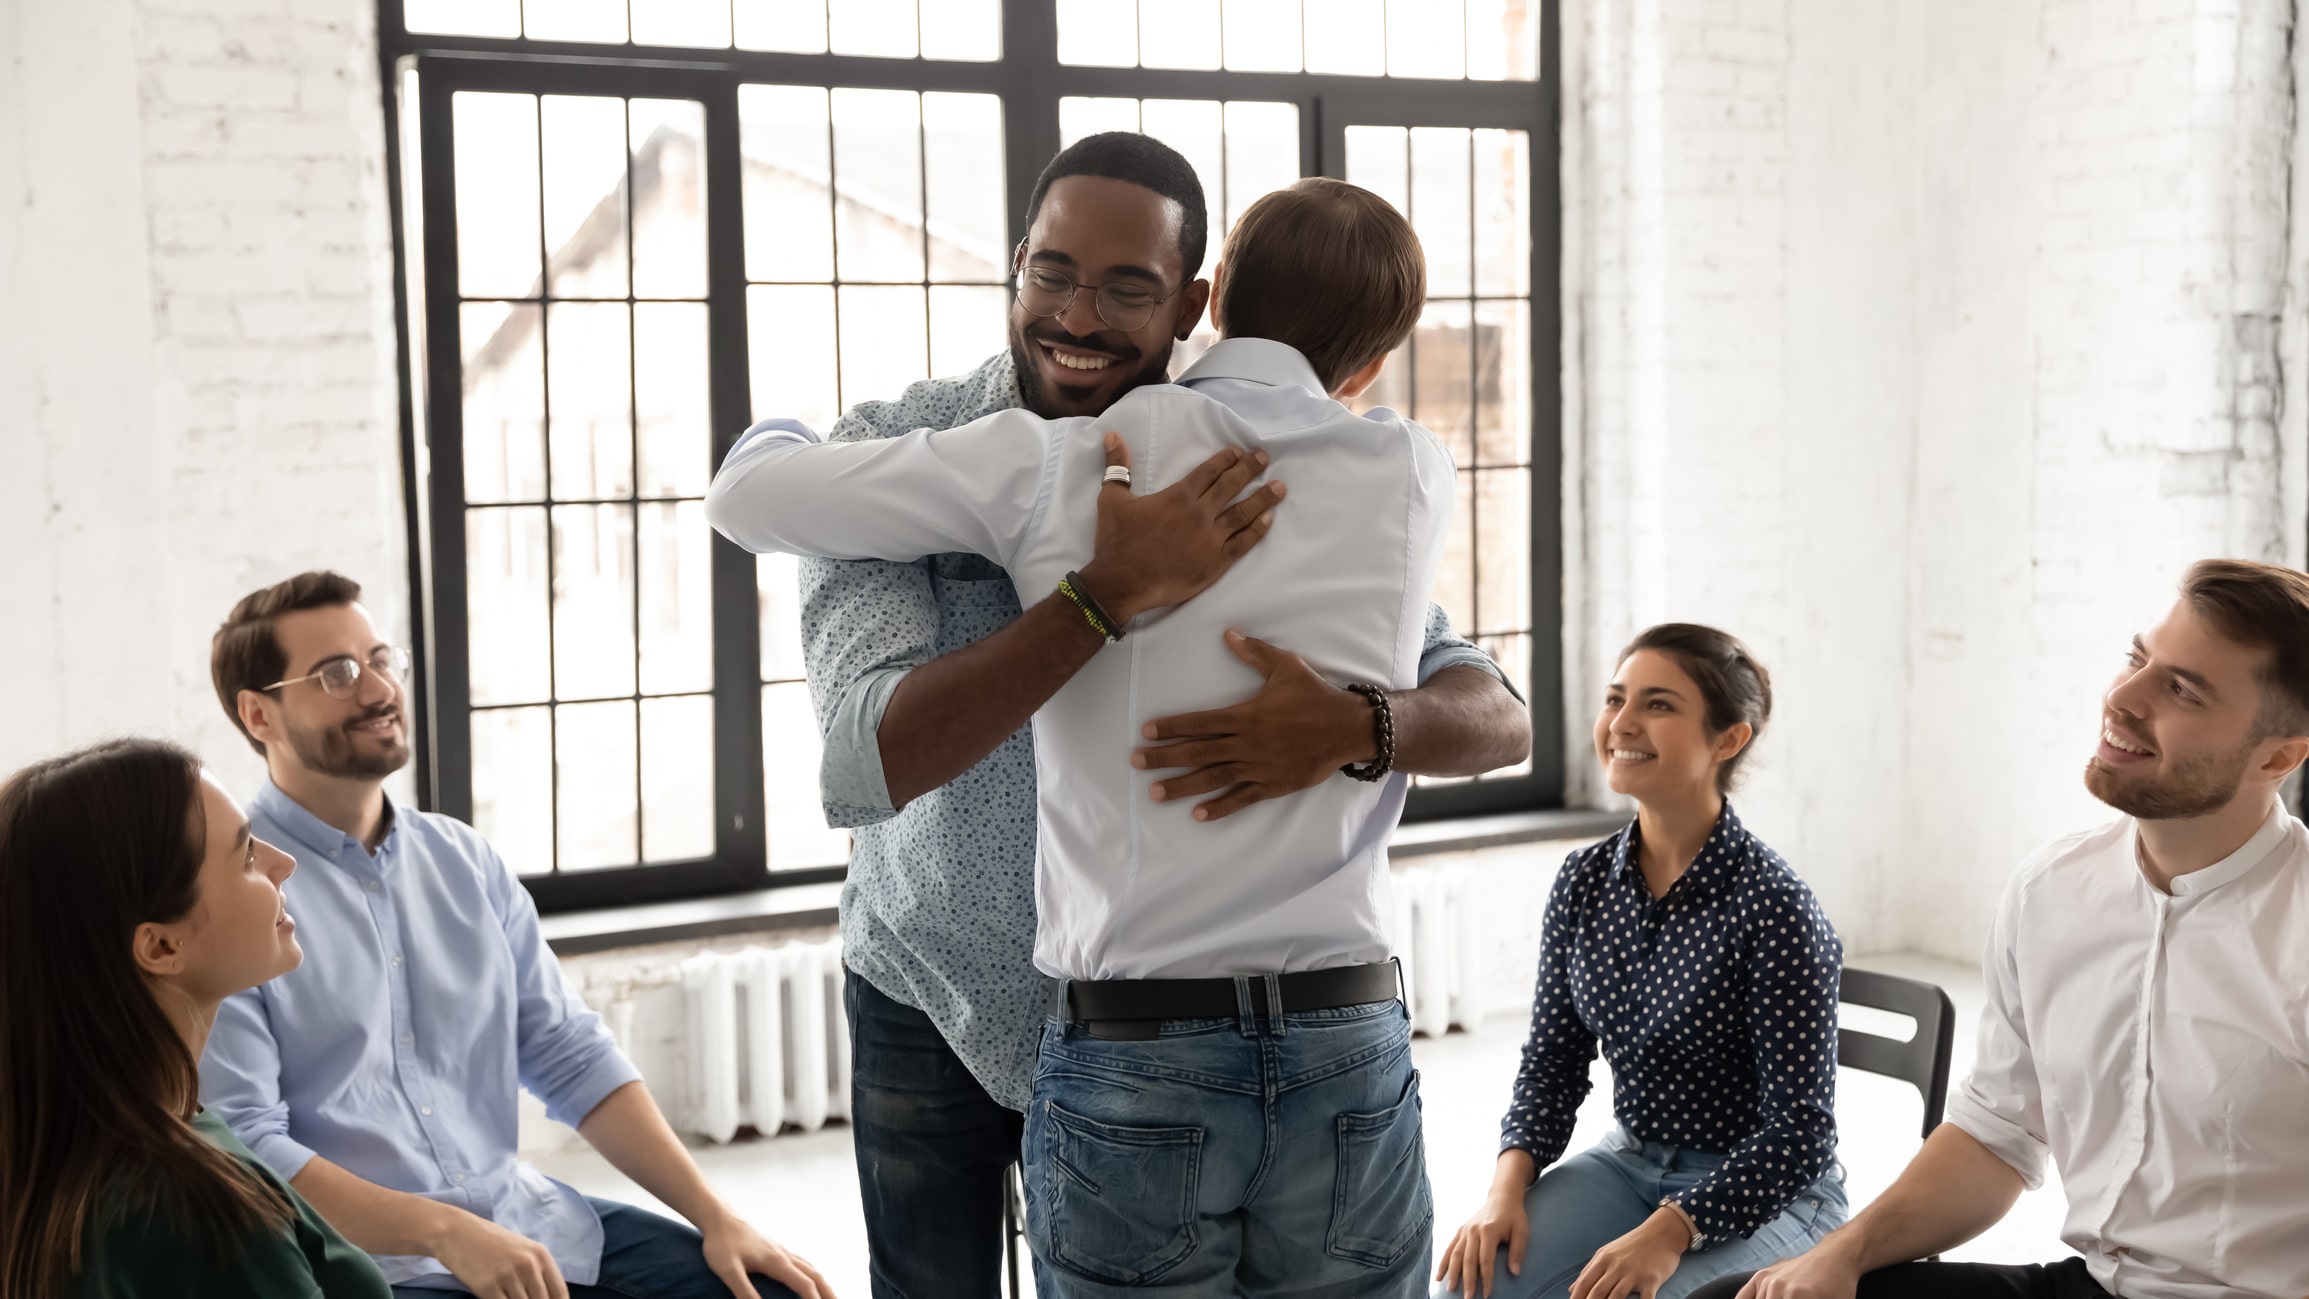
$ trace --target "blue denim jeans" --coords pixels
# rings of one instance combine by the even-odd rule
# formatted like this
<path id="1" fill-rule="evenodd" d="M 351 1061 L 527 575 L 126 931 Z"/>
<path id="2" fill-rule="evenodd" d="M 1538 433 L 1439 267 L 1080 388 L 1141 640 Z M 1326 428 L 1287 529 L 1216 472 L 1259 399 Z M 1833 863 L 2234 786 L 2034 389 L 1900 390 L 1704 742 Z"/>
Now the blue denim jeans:
<path id="1" fill-rule="evenodd" d="M 1166 1021 L 1152 1041 L 1112 1041 L 1092 1037 L 1084 1025 L 1052 1022 L 1045 1029 L 1024 1140 L 1029 1236 L 1045 1269 L 1044 1299 L 1092 1299 L 1120 1294 L 1385 1297 L 1424 1294 L 1433 1219 L 1407 1013 L 1399 1001 L 1285 1015 L 1275 1024 L 1245 1012 L 1234 1018 Z"/>
<path id="2" fill-rule="evenodd" d="M 706 1265 L 701 1249 L 702 1237 L 690 1226 L 630 1205 L 591 1197 L 587 1200 L 601 1219 L 605 1243 L 596 1284 L 567 1286 L 571 1299 L 730 1299 L 729 1287 Z M 396 1299 L 446 1299 L 466 1292 L 395 1286 Z M 782 1284 L 756 1276 L 755 1287 L 762 1299 L 793 1299 L 793 1292 Z M 759 1224 L 767 1232 L 775 1235 L 775 1224 Z"/>
<path id="3" fill-rule="evenodd" d="M 1548 1168 L 1528 1191 L 1524 1202 L 1532 1231 L 1520 1277 L 1508 1274 L 1504 1247 L 1495 1261 L 1493 1299 L 1566 1299 L 1572 1283 L 1597 1250 L 1637 1227 L 1657 1209 L 1660 1199 L 1689 1189 L 1721 1163 L 1725 1156 L 1640 1141 L 1616 1126 L 1601 1143 Z M 1657 1299 L 1683 1299 L 1705 1284 L 1728 1273 L 1752 1271 L 1803 1252 L 1846 1219 L 1848 1208 L 1840 1172 L 1833 1168 L 1803 1192 L 1787 1210 L 1752 1234 L 1685 1255 Z M 1454 1293 L 1437 1286 L 1436 1297 Z"/>

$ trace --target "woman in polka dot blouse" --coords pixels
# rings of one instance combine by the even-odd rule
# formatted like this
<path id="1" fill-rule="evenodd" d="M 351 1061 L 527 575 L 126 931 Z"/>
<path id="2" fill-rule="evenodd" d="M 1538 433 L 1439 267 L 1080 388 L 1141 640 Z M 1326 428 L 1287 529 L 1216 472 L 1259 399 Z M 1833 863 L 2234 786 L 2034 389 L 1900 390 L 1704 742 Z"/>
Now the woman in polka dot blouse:
<path id="1" fill-rule="evenodd" d="M 1611 789 L 1636 799 L 1638 818 L 1618 834 L 1570 856 L 1555 883 L 1545 917 L 1534 1013 L 1487 1203 L 1444 1248 L 1436 1293 L 1521 1299 L 1680 1299 L 1713 1278 L 1799 1254 L 1846 1218 L 1833 1115 L 1841 945 L 1809 890 L 1780 857 L 1747 831 L 1724 799 L 1740 763 L 1770 714 L 1769 676 L 1735 637 L 1708 627 L 1668 623 L 1643 632 L 1624 652 L 1594 727 L 1594 745 Z M 1613 1072 L 1615 1127 L 1601 1144 L 1561 1162 L 1599 1045 Z"/>

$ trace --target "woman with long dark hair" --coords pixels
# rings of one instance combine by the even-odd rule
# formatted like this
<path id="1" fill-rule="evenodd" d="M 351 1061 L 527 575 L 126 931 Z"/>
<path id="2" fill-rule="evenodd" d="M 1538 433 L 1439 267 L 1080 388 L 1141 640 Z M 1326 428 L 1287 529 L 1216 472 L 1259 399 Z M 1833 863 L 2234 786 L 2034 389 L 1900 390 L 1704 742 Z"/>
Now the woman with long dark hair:
<path id="1" fill-rule="evenodd" d="M 159 740 L 116 740 L 28 766 L 0 786 L 0 1299 L 227 1299 L 388 1299 L 389 1289 L 368 1256 L 345 1242 L 199 1104 L 197 1062 L 223 998 L 295 968 L 303 959 L 278 887 L 295 866 L 288 855 L 253 837 L 237 805 L 187 751 Z"/>
<path id="2" fill-rule="evenodd" d="M 1846 1199 L 1835 1163 L 1834 1074 L 1841 945 L 1806 884 L 1736 818 L 1725 796 L 1771 710 L 1770 677 L 1739 640 L 1712 627 L 1666 623 L 1643 632 L 1623 651 L 1594 726 L 1594 749 L 1610 789 L 1635 800 L 1638 815 L 1624 830 L 1569 857 L 1557 878 L 1545 913 L 1534 1015 L 1486 1204 L 1447 1244 L 1437 1274 L 1452 1293 L 1521 1299 L 1680 1299 L 1715 1277 L 1797 1255 L 1845 1219 Z M 1615 1127 L 1598 1146 L 1562 1160 L 1599 1048 L 1612 1069 Z"/>

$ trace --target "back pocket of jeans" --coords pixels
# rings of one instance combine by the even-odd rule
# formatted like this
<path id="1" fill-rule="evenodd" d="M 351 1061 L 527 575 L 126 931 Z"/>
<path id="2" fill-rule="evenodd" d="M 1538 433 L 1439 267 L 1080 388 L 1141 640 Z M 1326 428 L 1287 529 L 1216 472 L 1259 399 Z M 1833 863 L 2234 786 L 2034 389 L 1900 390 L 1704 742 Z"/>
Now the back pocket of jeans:
<path id="1" fill-rule="evenodd" d="M 1422 1108 L 1418 1097 L 1418 1074 L 1414 1070 L 1397 1105 L 1373 1113 L 1343 1113 L 1336 1117 L 1338 1158 L 1332 1219 L 1325 1246 L 1332 1256 L 1382 1269 L 1393 1267 L 1432 1231 L 1433 1207 L 1424 1161 Z"/>
<path id="2" fill-rule="evenodd" d="M 1198 1127 L 1133 1127 L 1106 1124 L 1072 1113 L 1046 1100 L 1044 1189 L 1047 1196 L 1049 1230 L 1046 1248 L 1053 1261 L 1088 1278 L 1112 1284 L 1137 1285 L 1155 1281 L 1188 1257 L 1196 1247 L 1195 1210 L 1204 1130 Z"/>

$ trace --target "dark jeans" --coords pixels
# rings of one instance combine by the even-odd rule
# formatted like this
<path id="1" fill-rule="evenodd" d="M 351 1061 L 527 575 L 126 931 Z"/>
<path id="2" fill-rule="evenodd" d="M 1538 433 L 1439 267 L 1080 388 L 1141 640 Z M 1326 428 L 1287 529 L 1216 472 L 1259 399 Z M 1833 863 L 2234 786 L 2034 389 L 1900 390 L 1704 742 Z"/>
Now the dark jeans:
<path id="1" fill-rule="evenodd" d="M 875 1299 L 993 1299 L 1000 1294 L 1004 1252 L 1002 1205 L 1006 1170 L 1019 1158 L 1024 1117 L 993 1099 L 957 1057 L 928 1016 L 883 994 L 853 972 L 845 971 L 845 1006 L 853 1044 L 853 1137 L 870 1252 L 870 1272 Z"/>
<path id="2" fill-rule="evenodd" d="M 2107 1293 L 2092 1279 L 2082 1258 L 2073 1258 L 2049 1265 L 2006 1265 L 1916 1262 L 1887 1267 L 1862 1276 L 1855 1299 L 2107 1299 Z M 1734 1299 L 1753 1273 L 1725 1277 L 1694 1293 L 1691 1299 Z"/>
<path id="3" fill-rule="evenodd" d="M 699 1233 L 687 1225 L 623 1203 L 588 1197 L 601 1220 L 605 1239 L 597 1283 L 567 1286 L 571 1299 L 730 1299 L 729 1289 L 704 1261 Z M 396 1299 L 440 1299 L 463 1295 L 467 1292 L 394 1286 Z M 793 1292 L 784 1285 L 756 1276 L 755 1287 L 762 1299 L 793 1299 Z"/>

